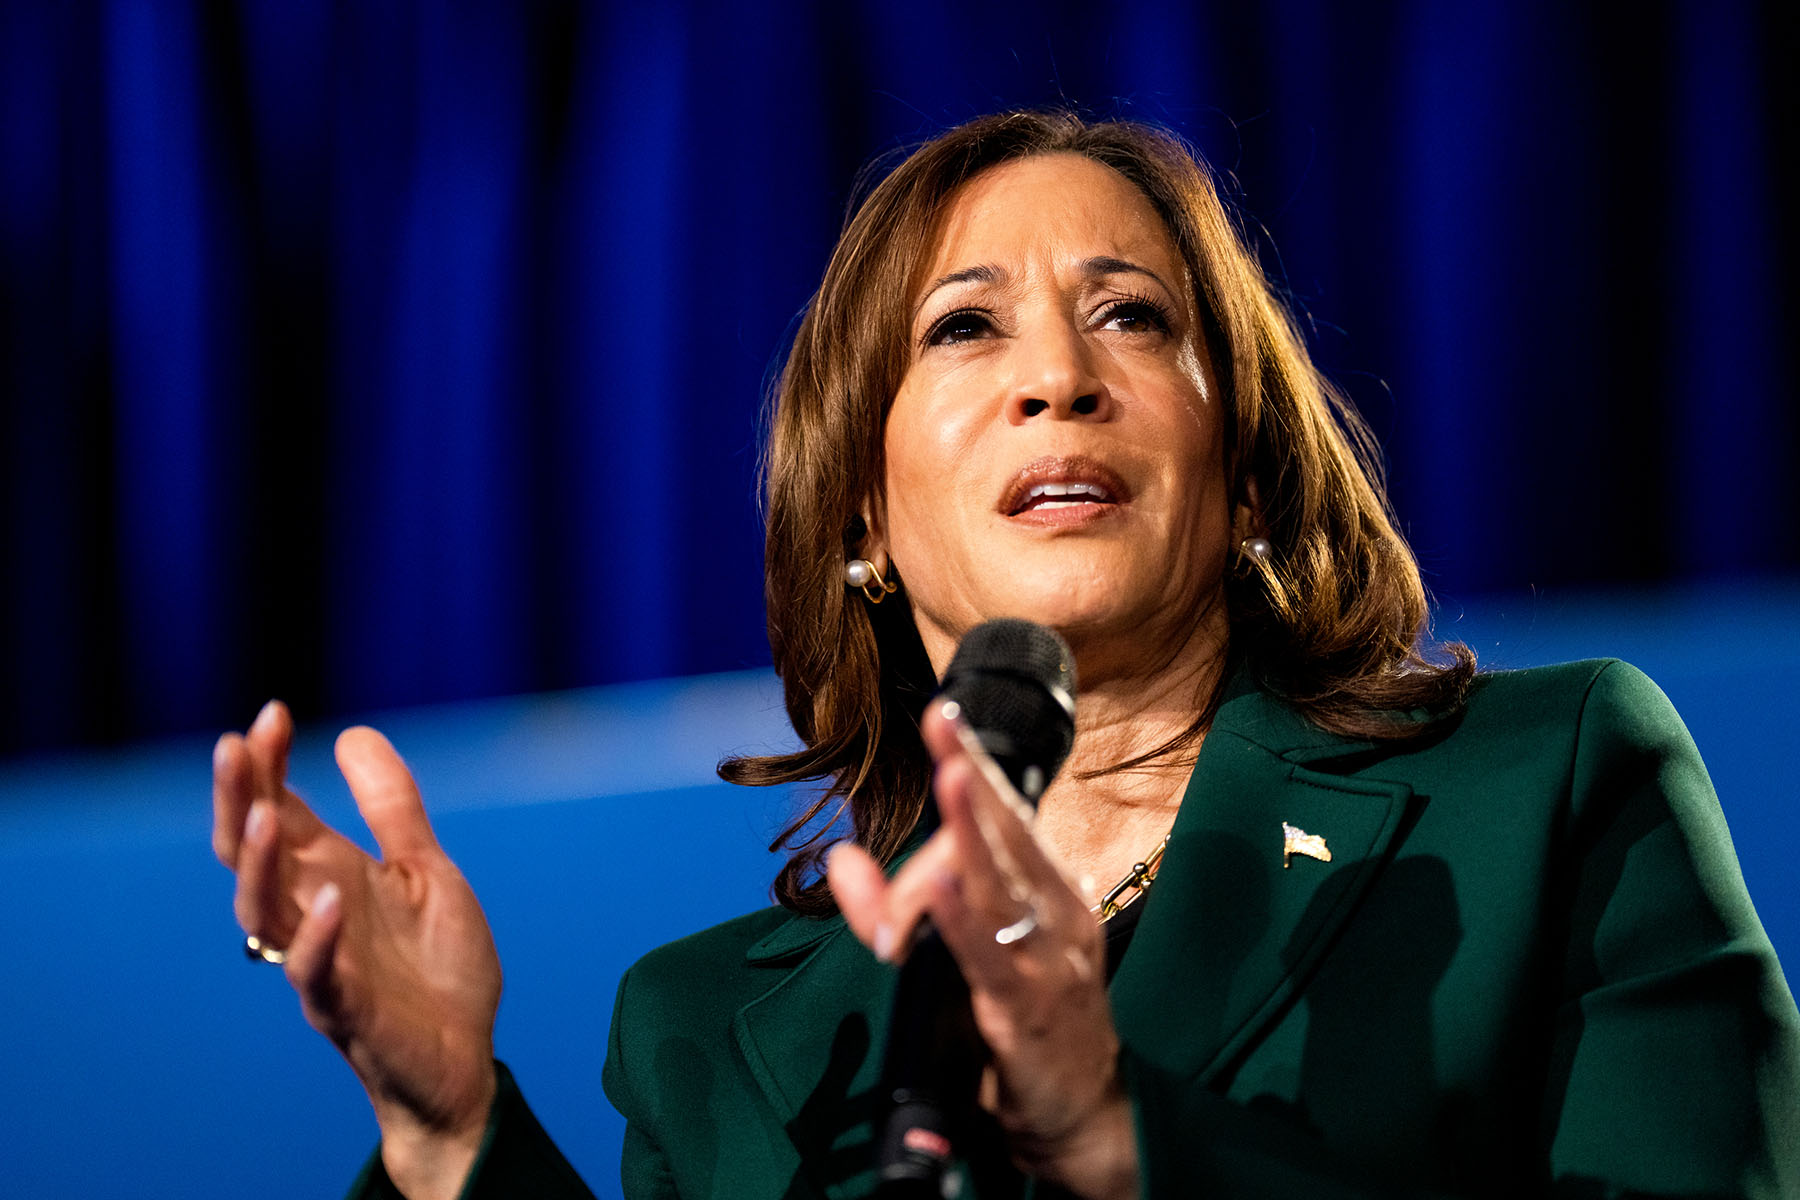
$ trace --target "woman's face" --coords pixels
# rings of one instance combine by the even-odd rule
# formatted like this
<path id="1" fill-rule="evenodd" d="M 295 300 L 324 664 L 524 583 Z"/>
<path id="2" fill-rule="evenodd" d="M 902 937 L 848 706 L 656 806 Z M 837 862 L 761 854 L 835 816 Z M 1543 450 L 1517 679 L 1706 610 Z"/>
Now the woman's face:
<path id="1" fill-rule="evenodd" d="M 1050 154 L 986 170 L 955 193 L 913 284 L 910 360 L 885 426 L 885 493 L 870 519 L 874 547 L 886 548 L 906 587 L 926 650 L 940 674 L 962 633 L 990 617 L 1020 616 L 1057 627 L 1088 658 L 1169 652 L 1219 595 L 1230 527 L 1220 403 L 1182 256 L 1147 198 L 1112 169 L 1076 154 Z"/>

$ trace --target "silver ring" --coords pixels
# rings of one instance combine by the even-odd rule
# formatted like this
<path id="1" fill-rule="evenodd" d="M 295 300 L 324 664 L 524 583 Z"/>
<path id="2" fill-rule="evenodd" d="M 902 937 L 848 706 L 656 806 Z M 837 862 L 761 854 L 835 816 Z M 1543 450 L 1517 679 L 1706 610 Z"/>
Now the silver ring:
<path id="1" fill-rule="evenodd" d="M 1039 915 L 1035 905 L 1031 905 L 1023 916 L 1016 921 L 998 930 L 994 935 L 995 942 L 1004 946 L 1018 943 L 1035 931 L 1039 924 Z"/>
<path id="2" fill-rule="evenodd" d="M 283 965 L 286 960 L 286 952 L 264 941 L 255 934 L 246 936 L 244 943 L 244 953 L 250 960 L 263 962 L 273 965 Z"/>

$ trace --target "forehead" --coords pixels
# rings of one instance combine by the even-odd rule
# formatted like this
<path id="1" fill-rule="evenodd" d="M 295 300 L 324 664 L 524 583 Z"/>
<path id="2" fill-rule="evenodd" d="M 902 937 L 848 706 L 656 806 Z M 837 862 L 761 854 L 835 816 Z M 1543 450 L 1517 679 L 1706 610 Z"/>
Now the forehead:
<path id="1" fill-rule="evenodd" d="M 1010 265 L 1033 256 L 1078 261 L 1102 255 L 1123 258 L 1165 272 L 1164 279 L 1185 277 L 1179 252 L 1161 217 L 1141 190 L 1112 168 L 1079 154 L 1056 153 L 1012 161 L 987 169 L 955 190 L 938 219 L 918 276 L 921 281 L 975 264 Z"/>

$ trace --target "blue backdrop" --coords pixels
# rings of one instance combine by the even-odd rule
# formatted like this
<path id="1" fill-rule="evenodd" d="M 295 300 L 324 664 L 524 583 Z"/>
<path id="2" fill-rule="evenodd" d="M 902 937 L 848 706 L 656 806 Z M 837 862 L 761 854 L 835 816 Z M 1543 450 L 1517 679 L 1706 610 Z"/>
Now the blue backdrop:
<path id="1" fill-rule="evenodd" d="M 1800 422 L 1788 352 L 1795 321 L 1794 21 L 1783 5 L 1673 3 L 1631 11 L 1549 1 L 1348 4 L 1301 0 L 1126 7 L 1022 2 L 756 5 L 238 0 L 8 0 L 0 5 L 0 571 L 0 1027 L 14 1034 L 0 1113 L 6 1191 L 27 1195 L 321 1196 L 341 1185 L 374 1137 L 366 1106 L 331 1048 L 305 1028 L 279 978 L 236 957 L 227 878 L 206 849 L 209 734 L 282 694 L 308 722 L 295 775 L 336 820 L 350 815 L 327 762 L 330 729 L 372 710 L 608 683 L 624 687 L 415 711 L 382 719 L 422 774 L 443 838 L 486 901 L 509 966 L 500 1045 L 576 1162 L 606 1196 L 619 1133 L 595 1086 L 613 980 L 647 946 L 761 901 L 773 866 L 759 850 L 784 799 L 709 783 L 713 760 L 784 737 L 766 673 L 632 683 L 765 664 L 754 468 L 760 399 L 785 334 L 818 278 L 862 161 L 978 112 L 1057 100 L 1171 124 L 1225 173 L 1270 268 L 1305 313 L 1315 348 L 1382 435 L 1398 506 L 1443 603 L 1443 626 L 1498 666 L 1622 652 L 1662 681 L 1689 720 L 1716 776 L 1754 894 L 1788 964 L 1800 956 L 1790 758 L 1800 622 Z"/>
<path id="2" fill-rule="evenodd" d="M 280 973 L 245 962 L 230 908 L 231 876 L 210 857 L 206 805 L 210 739 L 202 736 L 0 766 L 0 1029 L 7 1031 L 7 1087 L 0 1089 L 0 1195 L 78 1200 L 177 1195 L 187 1200 L 308 1200 L 340 1194 L 377 1137 L 367 1099 L 333 1048 L 306 1026 Z M 650 947 L 763 903 L 776 862 L 761 850 L 789 798 L 720 784 L 710 766 L 723 753 L 789 745 L 776 682 L 765 670 L 371 714 L 418 773 L 441 841 L 481 895 L 504 960 L 507 984 L 495 1037 L 538 1114 L 602 1200 L 615 1196 L 623 1124 L 598 1087 L 613 990 L 624 967 Z M 1776 949 L 1791 970 L 1800 960 L 1800 897 L 1791 856 L 1800 834 L 1792 784 L 1792 680 L 1800 670 L 1800 582 L 1776 586 L 1684 589 L 1650 598 L 1616 594 L 1474 606 L 1453 616 L 1454 629 L 1495 661 L 1515 666 L 1621 652 L 1659 679 L 1687 720 L 1713 773 L 1753 896 Z M 340 828 L 360 828 L 329 757 L 334 725 L 302 728 L 293 765 L 296 784 Z"/>
<path id="3" fill-rule="evenodd" d="M 1386 442 L 1397 503 L 1440 595 L 1591 583 L 1714 580 L 1800 567 L 1799 433 L 1786 345 L 1794 320 L 1793 44 L 1781 6 L 1677 4 L 1633 12 L 1555 2 L 1354 5 L 1305 0 L 1125 8 L 1059 3 L 663 4 L 17 0 L 0 7 L 0 489 L 4 608 L 0 610 L 0 753 L 242 723 L 272 693 L 309 715 L 764 664 L 754 469 L 759 400 L 785 334 L 819 275 L 861 161 L 996 106 L 1063 101 L 1172 124 L 1228 174 L 1272 269 L 1307 313 L 1319 356 L 1348 386 Z"/>

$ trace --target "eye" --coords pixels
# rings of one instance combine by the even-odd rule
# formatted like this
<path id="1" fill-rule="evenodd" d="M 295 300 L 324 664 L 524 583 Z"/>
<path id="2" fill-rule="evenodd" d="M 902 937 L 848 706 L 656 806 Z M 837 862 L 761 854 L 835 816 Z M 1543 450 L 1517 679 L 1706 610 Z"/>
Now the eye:
<path id="1" fill-rule="evenodd" d="M 1153 333 L 1166 335 L 1171 331 L 1172 317 L 1167 307 L 1161 303 L 1148 297 L 1135 297 L 1114 302 L 1100 312 L 1101 327 L 1132 334 Z"/>
<path id="2" fill-rule="evenodd" d="M 956 344 L 981 338 L 992 332 L 993 324 L 989 315 L 983 311 L 972 309 L 961 309 L 942 316 L 930 326 L 921 340 L 923 346 Z"/>

